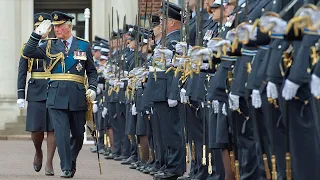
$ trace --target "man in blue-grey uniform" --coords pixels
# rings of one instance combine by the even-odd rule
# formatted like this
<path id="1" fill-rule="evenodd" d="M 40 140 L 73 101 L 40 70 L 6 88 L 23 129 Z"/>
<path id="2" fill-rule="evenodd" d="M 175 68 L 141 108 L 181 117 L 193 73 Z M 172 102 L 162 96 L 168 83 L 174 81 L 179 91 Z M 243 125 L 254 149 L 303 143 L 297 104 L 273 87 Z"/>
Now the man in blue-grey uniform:
<path id="1" fill-rule="evenodd" d="M 61 178 L 72 178 L 76 171 L 76 162 L 79 152 L 82 148 L 85 129 L 87 104 L 95 100 L 97 83 L 97 73 L 92 57 L 90 44 L 86 41 L 72 35 L 72 23 L 73 17 L 62 12 L 55 11 L 51 13 L 52 18 L 52 22 L 57 39 L 53 40 L 49 40 L 45 43 L 39 46 L 38 45 L 42 35 L 46 33 L 51 25 L 51 21 L 45 20 L 39 25 L 31 35 L 29 40 L 23 52 L 25 56 L 36 58 L 44 58 L 50 67 L 47 70 L 51 72 L 48 88 L 48 94 L 46 104 L 54 127 L 60 161 L 60 166 L 62 171 Z M 85 88 L 85 74 L 88 78 L 88 89 Z"/>

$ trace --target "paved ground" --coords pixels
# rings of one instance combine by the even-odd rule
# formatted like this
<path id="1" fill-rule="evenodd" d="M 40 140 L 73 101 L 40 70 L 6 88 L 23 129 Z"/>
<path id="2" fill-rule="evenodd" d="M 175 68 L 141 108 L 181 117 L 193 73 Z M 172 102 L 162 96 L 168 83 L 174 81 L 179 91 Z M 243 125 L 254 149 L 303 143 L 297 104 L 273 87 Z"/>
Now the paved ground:
<path id="1" fill-rule="evenodd" d="M 13 140 L 8 140 L 6 141 L 0 141 L 0 180 L 24 180 L 45 179 L 43 180 L 52 179 L 60 179 L 60 175 L 61 171 L 59 165 L 59 159 L 57 151 L 54 160 L 54 164 L 55 176 L 51 177 L 47 177 L 44 175 L 44 171 L 46 152 L 46 147 L 43 143 L 43 149 L 44 157 L 43 166 L 42 170 L 38 173 L 33 170 L 32 164 L 34 156 L 34 151 L 32 141 L 24 140 L 25 141 Z M 103 174 L 100 177 L 98 167 L 97 158 L 96 154 L 91 153 L 89 149 L 92 145 L 84 145 L 84 146 L 79 155 L 77 166 L 77 171 L 73 179 L 81 179 L 86 180 L 91 179 L 96 180 L 100 179 L 111 180 L 150 180 L 153 178 L 149 175 L 145 175 L 135 170 L 130 169 L 126 166 L 120 165 L 120 163 L 112 160 L 105 160 L 102 155 L 101 161 L 102 171 Z"/>

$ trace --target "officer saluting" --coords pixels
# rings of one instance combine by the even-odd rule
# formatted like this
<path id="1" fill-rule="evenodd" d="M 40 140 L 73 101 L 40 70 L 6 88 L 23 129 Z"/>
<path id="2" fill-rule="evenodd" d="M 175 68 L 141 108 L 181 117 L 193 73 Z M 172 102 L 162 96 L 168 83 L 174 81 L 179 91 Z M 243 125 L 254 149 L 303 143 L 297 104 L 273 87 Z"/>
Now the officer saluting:
<path id="1" fill-rule="evenodd" d="M 53 127 L 47 112 L 46 103 L 47 87 L 48 79 L 47 81 L 48 73 L 44 72 L 46 68 L 46 66 L 43 59 L 36 59 L 27 57 L 23 55 L 21 56 L 19 63 L 18 80 L 17 84 L 18 90 L 18 98 L 17 103 L 20 109 L 24 108 L 25 98 L 25 88 L 26 82 L 27 72 L 31 73 L 31 77 L 28 82 L 28 87 L 27 98 L 28 104 L 26 122 L 26 131 L 31 132 L 31 137 L 33 141 L 35 147 L 36 153 L 34 159 L 33 166 L 35 171 L 38 172 L 41 170 L 43 156 L 41 148 L 44 137 L 44 132 L 47 132 L 47 136 L 48 152 L 47 161 L 45 170 L 45 174 L 49 176 L 54 175 L 52 161 L 55 151 L 56 144 L 55 143 L 55 139 L 53 131 Z M 34 27 L 36 28 L 42 21 L 51 19 L 51 15 L 46 13 L 38 13 L 34 15 Z M 51 29 L 51 27 L 48 32 L 43 35 L 39 44 L 43 43 L 46 39 Z"/>
<path id="2" fill-rule="evenodd" d="M 60 164 L 62 172 L 61 177 L 66 178 L 70 178 L 74 176 L 76 169 L 76 160 L 83 143 L 83 137 L 85 121 L 85 113 L 87 109 L 86 94 L 90 101 L 94 101 L 96 96 L 97 76 L 97 72 L 93 60 L 89 43 L 72 35 L 72 20 L 74 17 L 61 12 L 56 11 L 51 14 L 52 18 L 52 22 L 57 39 L 48 41 L 38 47 L 41 36 L 47 32 L 51 25 L 50 21 L 46 20 L 41 23 L 31 35 L 29 40 L 23 52 L 25 56 L 36 58 L 44 58 L 49 66 L 48 70 L 51 74 L 48 88 L 47 105 L 55 132 L 60 160 Z M 86 92 L 84 85 L 85 81 L 85 70 L 88 77 L 89 88 Z M 70 131 L 72 135 L 70 138 Z"/>

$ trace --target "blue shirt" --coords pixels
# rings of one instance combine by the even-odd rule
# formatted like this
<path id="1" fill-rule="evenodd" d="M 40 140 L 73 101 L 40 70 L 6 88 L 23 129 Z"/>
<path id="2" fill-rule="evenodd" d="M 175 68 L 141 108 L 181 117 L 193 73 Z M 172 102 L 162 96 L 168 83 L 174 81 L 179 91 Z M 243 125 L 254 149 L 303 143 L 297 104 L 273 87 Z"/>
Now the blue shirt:
<path id="1" fill-rule="evenodd" d="M 73 36 L 70 37 L 70 38 L 66 40 L 68 43 L 68 51 L 70 48 L 73 40 Z M 61 39 L 62 43 L 63 43 L 64 40 Z"/>

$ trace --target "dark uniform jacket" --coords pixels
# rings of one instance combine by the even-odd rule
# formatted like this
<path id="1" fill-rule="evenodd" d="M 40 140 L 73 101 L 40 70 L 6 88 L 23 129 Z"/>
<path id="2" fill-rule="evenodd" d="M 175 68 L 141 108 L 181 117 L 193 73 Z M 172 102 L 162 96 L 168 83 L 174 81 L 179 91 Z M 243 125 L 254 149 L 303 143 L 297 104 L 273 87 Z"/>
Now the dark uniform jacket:
<path id="1" fill-rule="evenodd" d="M 18 87 L 18 99 L 25 99 L 25 90 L 27 73 L 28 71 L 32 73 L 34 72 L 38 73 L 39 72 L 44 73 L 44 67 L 46 64 L 43 59 L 39 59 L 29 58 L 25 56 L 21 56 L 19 63 L 18 76 L 17 89 Z M 48 79 L 42 78 L 40 79 L 31 77 L 28 81 L 28 88 L 26 101 L 45 101 L 47 97 L 47 95 Z"/>
<path id="2" fill-rule="evenodd" d="M 64 56 L 65 69 L 63 65 L 60 60 L 55 66 L 51 66 L 52 67 L 51 74 L 59 74 L 63 77 L 68 77 L 68 74 L 73 75 L 77 75 L 81 77 L 85 77 L 85 71 L 88 78 L 88 88 L 96 91 L 97 85 L 97 70 L 96 70 L 91 52 L 91 47 L 89 43 L 83 40 L 78 39 L 77 37 L 73 37 L 72 43 L 70 48 L 67 53 L 64 45 L 62 41 L 58 39 L 50 40 L 39 46 L 38 46 L 41 36 L 33 32 L 30 38 L 24 49 L 23 54 L 28 57 L 45 59 L 50 66 L 50 59 L 46 56 L 46 50 L 50 50 L 50 54 L 57 54 L 62 52 Z M 73 111 L 81 111 L 87 109 L 86 94 L 85 96 L 86 90 L 83 83 L 66 80 L 52 80 L 52 77 L 49 83 L 47 102 L 47 108 L 63 109 Z M 83 60 L 78 59 L 74 59 L 75 55 L 84 55 Z M 47 46 L 50 42 L 52 47 Z M 52 63 L 55 61 L 53 59 Z"/>

